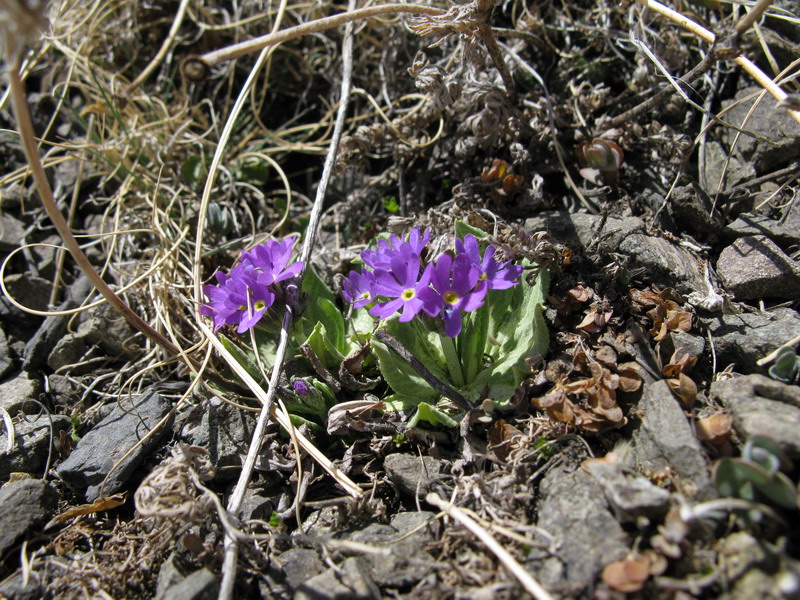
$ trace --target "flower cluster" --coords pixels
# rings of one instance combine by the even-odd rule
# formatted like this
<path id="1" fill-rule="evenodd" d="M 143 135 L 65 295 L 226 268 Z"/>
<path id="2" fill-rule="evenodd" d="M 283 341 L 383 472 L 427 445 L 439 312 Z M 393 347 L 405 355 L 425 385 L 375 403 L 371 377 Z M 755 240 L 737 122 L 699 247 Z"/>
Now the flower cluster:
<path id="1" fill-rule="evenodd" d="M 416 227 L 404 239 L 395 235 L 378 240 L 376 249 L 362 251 L 361 258 L 368 269 L 362 272 L 352 271 L 344 281 L 342 296 L 356 308 L 369 307 L 369 314 L 384 320 L 400 310 L 400 322 L 408 322 L 422 312 L 431 317 L 443 319 L 446 336 L 456 337 L 462 329 L 462 312 L 471 312 L 482 306 L 489 289 L 507 289 L 516 284 L 523 268 L 506 262 L 500 263 L 495 259 L 495 248 L 489 244 L 482 256 L 477 239 L 471 233 L 456 241 L 455 257 L 445 252 L 433 263 L 424 264 L 422 254 L 430 239 L 430 230 L 426 229 L 422 234 Z"/>
<path id="2" fill-rule="evenodd" d="M 209 284 L 204 287 L 204 293 L 210 301 L 199 309 L 202 315 L 213 318 L 215 332 L 225 325 L 237 325 L 237 333 L 243 333 L 256 325 L 275 301 L 278 283 L 298 275 L 304 264 L 299 261 L 289 265 L 293 247 L 298 237 L 289 237 L 281 242 L 271 240 L 242 253 L 241 261 L 227 274 L 217 270 L 215 274 L 217 285 Z"/>

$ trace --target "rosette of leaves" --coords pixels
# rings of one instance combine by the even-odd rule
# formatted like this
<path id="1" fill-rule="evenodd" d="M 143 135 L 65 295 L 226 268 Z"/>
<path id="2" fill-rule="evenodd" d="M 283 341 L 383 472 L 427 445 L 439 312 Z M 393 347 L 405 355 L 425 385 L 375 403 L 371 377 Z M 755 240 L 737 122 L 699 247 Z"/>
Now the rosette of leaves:
<path id="1" fill-rule="evenodd" d="M 788 509 L 798 509 L 798 488 L 783 471 L 791 471 L 792 464 L 774 441 L 764 437 L 754 437 L 745 444 L 740 458 L 722 458 L 715 464 L 714 481 L 720 495 L 753 501 L 766 502 Z"/>
<path id="2" fill-rule="evenodd" d="M 800 376 L 800 358 L 791 347 L 784 347 L 779 352 L 773 364 L 769 370 L 769 375 L 774 379 L 790 384 L 797 383 Z"/>

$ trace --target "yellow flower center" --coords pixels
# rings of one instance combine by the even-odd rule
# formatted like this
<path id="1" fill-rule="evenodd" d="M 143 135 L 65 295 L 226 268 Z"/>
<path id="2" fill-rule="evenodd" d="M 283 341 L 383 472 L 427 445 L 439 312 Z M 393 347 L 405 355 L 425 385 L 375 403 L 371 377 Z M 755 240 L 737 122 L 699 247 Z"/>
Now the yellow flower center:
<path id="1" fill-rule="evenodd" d="M 444 302 L 450 305 L 454 305 L 459 301 L 459 296 L 454 292 L 450 291 L 445 293 L 443 297 Z"/>
<path id="2" fill-rule="evenodd" d="M 265 309 L 266 305 L 265 301 L 261 300 L 259 300 L 255 303 L 254 307 L 256 311 L 261 311 Z"/>
<path id="3" fill-rule="evenodd" d="M 402 295 L 402 299 L 406 301 L 413 299 L 415 296 L 415 291 L 412 289 L 407 289 L 403 291 Z"/>

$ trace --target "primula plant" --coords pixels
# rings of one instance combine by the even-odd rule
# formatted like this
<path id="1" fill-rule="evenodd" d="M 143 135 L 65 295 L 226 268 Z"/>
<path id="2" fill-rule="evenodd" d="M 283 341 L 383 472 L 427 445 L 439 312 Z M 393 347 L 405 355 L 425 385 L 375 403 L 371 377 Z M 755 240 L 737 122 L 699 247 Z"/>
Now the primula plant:
<path id="1" fill-rule="evenodd" d="M 483 239 L 485 233 L 458 222 L 452 248 L 434 253 L 430 230 L 413 229 L 405 235 L 381 237 L 359 255 L 359 270 L 352 270 L 342 281 L 343 310 L 322 280 L 308 269 L 303 287 L 307 304 L 291 331 L 294 348 L 304 355 L 309 377 L 294 380 L 291 389 L 301 409 L 313 402 L 313 410 L 298 410 L 321 417 L 334 401 L 334 391 L 377 389 L 383 379 L 392 391 L 382 400 L 389 410 L 416 411 L 408 425 L 413 428 L 421 419 L 437 425 L 455 426 L 459 412 L 485 398 L 491 398 L 499 408 L 508 403 L 526 371 L 525 359 L 546 351 L 547 334 L 542 315 L 542 304 L 547 285 L 547 271 L 538 271 L 534 286 L 521 279 L 526 266 L 515 264 Z M 217 272 L 217 284 L 204 288 L 209 301 L 202 313 L 214 319 L 214 331 L 233 325 L 239 335 L 255 327 L 257 341 L 269 329 L 270 309 L 281 295 L 281 283 L 299 273 L 299 263 L 289 264 L 294 239 L 271 242 L 244 253 L 241 260 L 228 274 Z M 250 370 L 256 369 L 252 354 L 240 343 L 235 345 L 236 354 Z M 258 352 L 263 363 L 271 365 L 268 340 Z M 371 368 L 382 376 L 377 379 L 363 376 Z M 225 338 L 227 346 L 234 348 L 233 340 Z"/>

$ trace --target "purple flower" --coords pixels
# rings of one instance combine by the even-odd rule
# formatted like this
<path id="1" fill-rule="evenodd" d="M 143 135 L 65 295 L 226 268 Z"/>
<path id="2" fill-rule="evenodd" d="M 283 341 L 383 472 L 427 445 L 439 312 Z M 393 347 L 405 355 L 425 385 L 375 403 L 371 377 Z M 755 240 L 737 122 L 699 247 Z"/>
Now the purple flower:
<path id="1" fill-rule="evenodd" d="M 472 234 L 467 234 L 462 241 L 457 239 L 455 243 L 458 256 L 466 255 L 469 259 L 480 271 L 480 281 L 486 281 L 489 289 L 507 289 L 519 283 L 518 279 L 523 270 L 521 266 L 514 265 L 508 266 L 511 261 L 499 263 L 494 258 L 496 250 L 491 244 L 486 249 L 482 259 L 477 240 Z"/>
<path id="2" fill-rule="evenodd" d="M 462 326 L 461 312 L 471 312 L 482 306 L 488 287 L 487 280 L 480 280 L 481 272 L 466 254 L 460 254 L 454 259 L 448 254 L 443 254 L 437 259 L 431 279 L 433 289 L 429 288 L 420 293 L 423 303 L 423 309 L 430 317 L 441 316 L 445 324 L 445 332 L 448 337 L 454 338 L 460 333 Z"/>
<path id="3" fill-rule="evenodd" d="M 298 238 L 294 236 L 286 238 L 281 242 L 271 240 L 242 253 L 242 263 L 250 263 L 256 270 L 258 283 L 267 286 L 293 277 L 299 273 L 303 266 L 302 262 L 298 261 L 287 267 L 294 246 Z"/>
<path id="4" fill-rule="evenodd" d="M 370 314 L 381 319 L 387 318 L 402 308 L 402 313 L 399 320 L 403 322 L 409 321 L 423 309 L 423 302 L 419 295 L 427 290 L 431 279 L 432 265 L 428 265 L 420 276 L 420 257 L 415 255 L 410 255 L 406 257 L 394 256 L 390 262 L 390 270 L 376 269 L 373 273 L 373 290 L 376 295 L 391 299 L 388 301 L 379 303 L 370 309 Z"/>
<path id="5" fill-rule="evenodd" d="M 207 284 L 204 288 L 204 293 L 209 299 L 209 303 L 201 307 L 201 314 L 212 317 L 214 321 L 214 332 L 218 331 L 223 325 L 238 325 L 237 332 L 242 333 L 255 325 L 274 302 L 275 296 L 266 286 L 259 285 L 255 278 L 255 272 L 249 264 L 240 263 L 227 275 L 218 270 L 216 274 L 218 285 Z"/>
<path id="6" fill-rule="evenodd" d="M 308 384 L 301 380 L 295 380 L 292 384 L 295 391 L 298 395 L 302 396 L 306 396 L 310 393 L 310 389 Z"/>
<path id="7" fill-rule="evenodd" d="M 390 235 L 389 240 L 378 238 L 376 245 L 378 250 L 364 250 L 360 255 L 365 264 L 373 269 L 389 269 L 392 258 L 397 256 L 408 257 L 415 255 L 419 257 L 430 239 L 430 227 L 421 234 L 418 228 L 414 228 L 409 232 L 406 241 L 394 234 Z"/>
<path id="8" fill-rule="evenodd" d="M 199 309 L 202 314 L 213 318 L 215 332 L 225 325 L 237 325 L 237 333 L 243 333 L 257 324 L 275 301 L 275 284 L 295 276 L 302 269 L 303 263 L 298 261 L 287 267 L 296 238 L 287 238 L 282 242 L 270 241 L 242 253 L 242 260 L 227 275 L 220 271 L 216 272 L 217 285 L 209 284 L 204 287 L 204 292 L 210 301 Z"/>
<path id="9" fill-rule="evenodd" d="M 368 272 L 360 273 L 355 271 L 351 271 L 347 278 L 344 279 L 341 292 L 343 297 L 348 303 L 352 303 L 355 309 L 361 308 L 373 301 L 373 290 L 374 279 L 372 273 Z"/>

